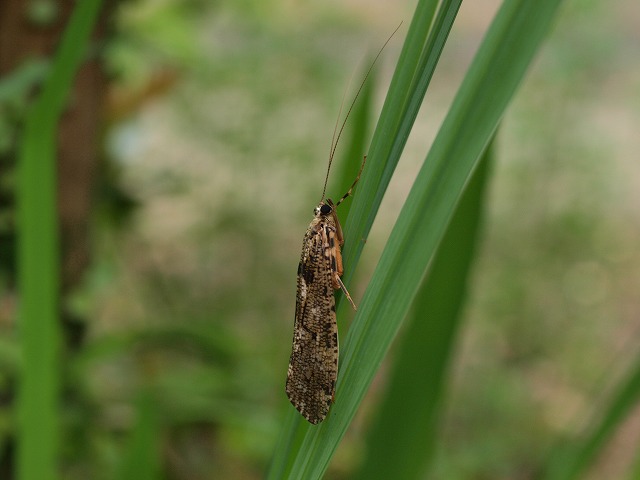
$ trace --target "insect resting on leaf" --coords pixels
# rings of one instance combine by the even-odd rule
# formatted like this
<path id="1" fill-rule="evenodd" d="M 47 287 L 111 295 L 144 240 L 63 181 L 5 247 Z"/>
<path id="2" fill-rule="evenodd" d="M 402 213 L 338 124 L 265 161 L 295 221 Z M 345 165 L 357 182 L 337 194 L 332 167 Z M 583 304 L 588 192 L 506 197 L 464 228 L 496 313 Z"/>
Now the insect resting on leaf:
<path id="1" fill-rule="evenodd" d="M 297 290 L 293 342 L 286 383 L 286 392 L 290 401 L 306 420 L 315 425 L 325 420 L 334 399 L 338 367 L 338 331 L 335 305 L 334 290 L 341 289 L 355 311 L 356 306 L 340 277 L 343 273 L 341 249 L 345 239 L 335 209 L 351 194 L 359 179 L 366 161 L 365 155 L 359 172 L 349 190 L 335 204 L 325 196 L 329 173 L 338 141 L 353 107 L 375 63 L 387 44 L 398 29 L 399 25 L 377 54 L 363 80 L 336 136 L 337 122 L 331 144 L 328 167 L 321 200 L 314 210 L 314 216 L 304 236 L 301 257 L 297 272 Z"/>

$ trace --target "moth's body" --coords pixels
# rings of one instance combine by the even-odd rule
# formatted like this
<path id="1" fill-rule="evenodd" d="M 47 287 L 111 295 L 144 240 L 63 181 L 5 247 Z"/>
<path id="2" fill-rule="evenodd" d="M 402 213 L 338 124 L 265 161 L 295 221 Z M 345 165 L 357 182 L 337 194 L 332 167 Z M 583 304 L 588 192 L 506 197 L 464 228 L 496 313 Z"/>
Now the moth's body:
<path id="1" fill-rule="evenodd" d="M 320 423 L 327 415 L 333 400 L 338 368 L 338 332 L 336 319 L 334 290 L 343 287 L 340 277 L 343 273 L 341 252 L 340 248 L 344 242 L 340 225 L 332 202 L 328 198 L 326 202 L 321 202 L 314 211 L 315 215 L 304 236 L 301 258 L 298 268 L 296 306 L 293 345 L 288 371 L 286 386 L 287 396 L 296 409 L 312 424 Z"/>
<path id="2" fill-rule="evenodd" d="M 302 252 L 297 274 L 297 290 L 293 342 L 286 384 L 286 394 L 293 405 L 311 424 L 317 424 L 326 418 L 334 398 L 338 368 L 338 331 L 336 318 L 334 290 L 341 289 L 355 311 L 356 307 L 341 278 L 343 271 L 341 248 L 344 243 L 343 233 L 335 209 L 351 194 L 359 179 L 366 161 L 365 155 L 357 176 L 349 189 L 335 205 L 330 199 L 325 199 L 328 178 L 338 141 L 351 111 L 374 64 L 391 37 L 390 36 L 372 63 L 353 100 L 339 131 L 337 121 L 332 140 L 326 177 L 320 203 L 314 210 L 315 215 L 304 236 Z"/>

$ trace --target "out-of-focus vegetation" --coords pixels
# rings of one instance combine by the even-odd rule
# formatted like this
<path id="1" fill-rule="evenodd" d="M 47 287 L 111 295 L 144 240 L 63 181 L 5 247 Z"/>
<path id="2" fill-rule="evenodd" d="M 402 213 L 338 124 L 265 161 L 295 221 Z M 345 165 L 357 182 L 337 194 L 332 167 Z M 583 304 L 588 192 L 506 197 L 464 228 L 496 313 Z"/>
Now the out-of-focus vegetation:
<path id="1" fill-rule="evenodd" d="M 281 2 L 136 1 L 120 3 L 116 17 L 117 33 L 104 47 L 105 62 L 113 80 L 105 136 L 110 181 L 138 203 L 126 217 L 111 196 L 103 196 L 94 221 L 94 262 L 67 307 L 86 320 L 89 335 L 81 351 L 69 361 L 66 380 L 78 394 L 62 414 L 65 478 L 120 478 L 140 476 L 138 457 L 161 478 L 262 478 L 289 405 L 284 394 L 295 298 L 295 272 L 302 236 L 321 193 L 333 125 L 350 75 L 363 71 L 363 60 L 383 42 L 399 21 L 411 18 L 412 3 L 321 2 L 315 5 Z M 497 139 L 482 241 L 474 266 L 445 403 L 445 415 L 437 438 L 432 478 L 536 478 L 548 467 L 558 444 L 579 437 L 603 408 L 638 356 L 640 263 L 638 198 L 640 102 L 638 98 L 637 9 L 631 0 L 611 4 L 575 0 L 566 2 L 554 30 L 508 112 Z M 359 301 L 396 216 L 494 10 L 469 1 L 463 5 L 416 124 L 368 240 L 351 293 Z M 332 461 L 327 478 L 349 478 L 364 457 L 367 428 L 386 385 L 384 368 Z M 624 423 L 585 478 L 632 478 L 638 441 L 637 412 Z M 378 67 L 373 112 L 377 111 L 401 45 L 402 35 L 393 39 Z M 2 321 L 12 322 L 13 305 L 7 300 L 0 307 Z M 13 373 L 4 375 L 5 391 L 11 390 Z M 329 195 L 343 194 L 330 183 Z"/>

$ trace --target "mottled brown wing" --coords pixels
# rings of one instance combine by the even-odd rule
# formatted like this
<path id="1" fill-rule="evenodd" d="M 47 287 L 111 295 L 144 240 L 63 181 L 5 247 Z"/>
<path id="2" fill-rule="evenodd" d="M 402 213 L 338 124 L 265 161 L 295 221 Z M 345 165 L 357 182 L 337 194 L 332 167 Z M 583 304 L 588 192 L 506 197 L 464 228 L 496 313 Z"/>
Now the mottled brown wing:
<path id="1" fill-rule="evenodd" d="M 335 227 L 326 224 L 312 222 L 305 236 L 302 254 L 298 270 L 297 297 L 294 330 L 293 346 L 289 364 L 286 391 L 289 399 L 296 409 L 312 424 L 320 423 L 327 415 L 333 399 L 338 367 L 338 334 L 336 322 L 332 264 L 332 250 L 329 237 L 335 235 Z"/>

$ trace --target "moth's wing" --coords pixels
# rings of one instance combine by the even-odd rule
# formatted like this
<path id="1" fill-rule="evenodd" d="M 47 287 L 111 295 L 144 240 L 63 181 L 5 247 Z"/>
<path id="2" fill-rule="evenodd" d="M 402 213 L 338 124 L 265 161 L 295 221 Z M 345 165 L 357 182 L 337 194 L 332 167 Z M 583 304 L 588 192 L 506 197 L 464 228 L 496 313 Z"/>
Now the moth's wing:
<path id="1" fill-rule="evenodd" d="M 328 233 L 334 227 L 321 225 L 315 230 L 313 223 L 305 236 L 302 255 L 298 269 L 298 282 L 294 330 L 293 347 L 289 365 L 286 392 L 292 404 L 309 422 L 316 424 L 322 421 L 326 416 L 333 400 L 338 366 L 338 335 L 335 311 L 334 289 L 332 281 L 331 254 Z"/>

